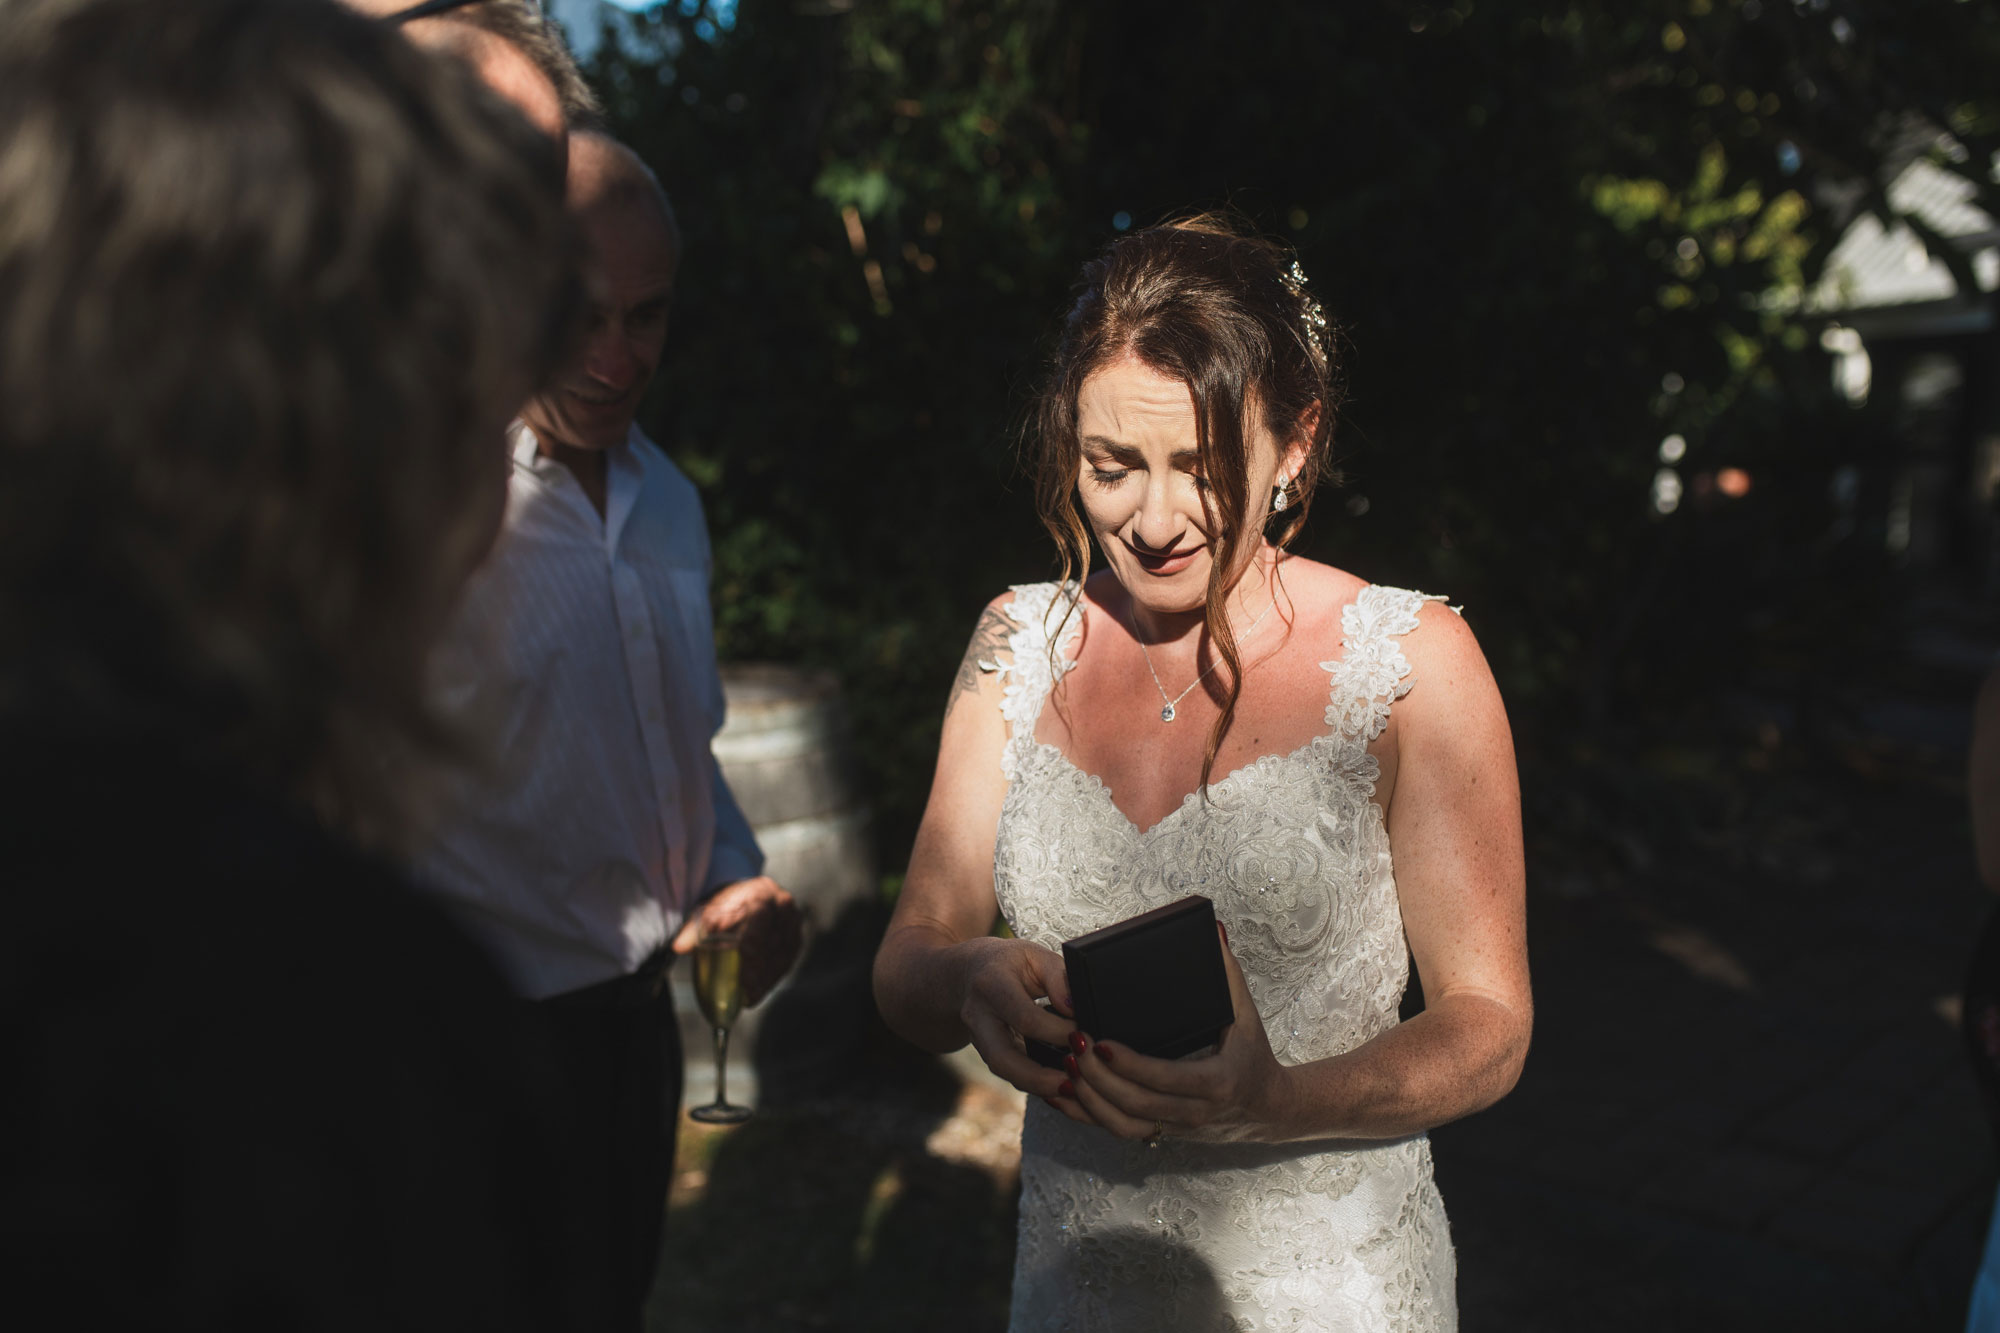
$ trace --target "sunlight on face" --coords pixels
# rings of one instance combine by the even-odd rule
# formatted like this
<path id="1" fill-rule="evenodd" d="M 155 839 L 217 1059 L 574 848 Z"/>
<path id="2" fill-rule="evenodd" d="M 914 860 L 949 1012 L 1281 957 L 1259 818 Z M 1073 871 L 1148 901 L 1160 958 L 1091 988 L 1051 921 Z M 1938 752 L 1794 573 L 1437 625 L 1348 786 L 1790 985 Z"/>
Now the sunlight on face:
<path id="1" fill-rule="evenodd" d="M 1128 355 L 1095 371 L 1084 381 L 1078 396 L 1081 455 L 1078 484 L 1086 517 L 1112 570 L 1139 609 L 1152 614 L 1183 614 L 1203 605 L 1212 562 L 1199 468 L 1194 400 L 1186 384 Z M 1260 533 L 1281 463 L 1279 443 L 1253 412 L 1248 424 L 1248 533 Z M 1235 574 L 1239 577 L 1263 543 L 1241 542 Z M 1298 466 L 1296 446 L 1287 459 L 1289 472 Z"/>
<path id="2" fill-rule="evenodd" d="M 537 436 L 575 448 L 603 450 L 625 440 L 642 397 L 659 366 L 665 342 L 678 258 L 670 230 L 657 208 L 642 202 L 586 212 L 580 218 L 592 259 L 591 323 L 581 349 L 550 386 L 521 412 Z"/>

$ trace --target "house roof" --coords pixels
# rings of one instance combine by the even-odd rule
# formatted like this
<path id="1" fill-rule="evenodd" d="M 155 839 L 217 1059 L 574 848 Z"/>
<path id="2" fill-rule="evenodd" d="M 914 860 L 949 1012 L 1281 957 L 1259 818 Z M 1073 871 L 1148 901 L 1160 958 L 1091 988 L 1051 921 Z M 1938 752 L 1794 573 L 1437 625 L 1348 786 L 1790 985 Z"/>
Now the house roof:
<path id="1" fill-rule="evenodd" d="M 1898 310 L 1915 315 L 1908 307 L 1932 308 L 1936 320 L 1898 318 L 1899 332 L 1913 332 L 1925 324 L 1941 322 L 1935 332 L 1966 331 L 1968 318 L 1978 328 L 1992 327 L 1991 303 L 1977 298 L 2000 287 L 2000 225 L 1976 200 L 1978 186 L 1964 175 L 1941 166 L 1928 155 L 1910 160 L 1891 181 L 1885 194 L 1894 213 L 1911 216 L 1971 257 L 1977 293 L 1962 293 L 1948 266 L 1932 255 L 1915 230 L 1902 220 L 1886 225 L 1871 212 L 1856 216 L 1841 236 L 1807 302 L 1808 309 L 1829 315 Z M 1947 137 L 1938 141 L 1948 154 L 1958 146 Z"/>

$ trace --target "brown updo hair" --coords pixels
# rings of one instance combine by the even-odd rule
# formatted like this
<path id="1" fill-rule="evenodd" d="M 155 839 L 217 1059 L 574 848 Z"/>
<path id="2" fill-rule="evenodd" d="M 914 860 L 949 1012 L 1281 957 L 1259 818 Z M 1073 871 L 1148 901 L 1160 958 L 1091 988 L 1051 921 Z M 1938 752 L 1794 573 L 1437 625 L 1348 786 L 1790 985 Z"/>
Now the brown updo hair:
<path id="1" fill-rule="evenodd" d="M 1226 599 L 1242 548 L 1252 507 L 1248 493 L 1249 414 L 1254 411 L 1282 447 L 1304 436 L 1306 457 L 1292 484 L 1287 509 L 1270 519 L 1262 535 L 1283 550 L 1303 529 L 1317 485 L 1332 478 L 1331 443 L 1343 385 L 1334 328 L 1328 323 L 1290 247 L 1260 236 L 1227 215 L 1204 213 L 1168 221 L 1120 238 L 1085 266 L 1046 380 L 1033 410 L 1031 452 L 1039 515 L 1056 543 L 1065 581 L 1090 569 L 1090 535 L 1076 492 L 1081 454 L 1078 425 L 1080 388 L 1092 373 L 1127 355 L 1186 384 L 1193 401 L 1208 541 L 1214 556 L 1206 592 L 1205 627 L 1228 668 L 1228 695 L 1206 747 L 1202 771 L 1204 789 L 1241 694 L 1241 660 L 1226 612 Z"/>

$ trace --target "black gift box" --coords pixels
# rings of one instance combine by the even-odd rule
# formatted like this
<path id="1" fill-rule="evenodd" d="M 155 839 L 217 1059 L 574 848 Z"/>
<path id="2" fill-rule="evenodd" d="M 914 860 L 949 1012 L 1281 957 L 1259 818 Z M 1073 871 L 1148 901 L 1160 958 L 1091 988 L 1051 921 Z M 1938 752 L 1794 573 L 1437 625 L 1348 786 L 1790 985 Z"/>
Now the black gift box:
<path id="1" fill-rule="evenodd" d="M 1197 894 L 1064 943 L 1063 950 L 1077 1025 L 1092 1041 L 1111 1040 L 1148 1056 L 1175 1058 L 1215 1044 L 1234 1017 L 1212 902 Z M 1042 1063 L 1060 1068 L 1064 1051 L 1031 1041 L 1028 1052 Z"/>

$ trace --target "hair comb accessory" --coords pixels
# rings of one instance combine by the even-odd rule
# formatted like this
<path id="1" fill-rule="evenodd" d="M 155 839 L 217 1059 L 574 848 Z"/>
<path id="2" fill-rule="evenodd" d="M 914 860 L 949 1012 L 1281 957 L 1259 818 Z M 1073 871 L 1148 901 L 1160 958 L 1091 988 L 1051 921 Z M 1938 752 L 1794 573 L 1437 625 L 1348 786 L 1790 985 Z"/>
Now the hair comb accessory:
<path id="1" fill-rule="evenodd" d="M 1307 275 L 1295 257 L 1280 278 L 1283 284 L 1301 303 L 1301 320 L 1308 343 L 1323 364 L 1330 360 L 1328 322 L 1322 305 L 1309 291 Z"/>

